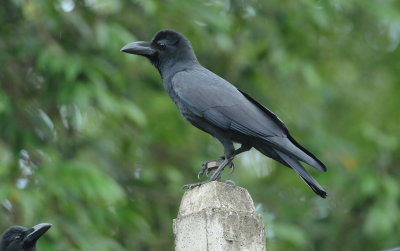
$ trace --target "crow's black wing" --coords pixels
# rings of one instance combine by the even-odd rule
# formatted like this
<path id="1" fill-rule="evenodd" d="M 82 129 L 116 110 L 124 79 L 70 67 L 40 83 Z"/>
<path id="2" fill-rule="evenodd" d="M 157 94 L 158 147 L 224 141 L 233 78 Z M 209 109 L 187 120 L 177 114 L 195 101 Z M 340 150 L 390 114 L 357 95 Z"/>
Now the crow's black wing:
<path id="1" fill-rule="evenodd" d="M 173 90 L 181 101 L 195 114 L 206 119 L 211 123 L 224 129 L 231 129 L 250 136 L 256 136 L 262 138 L 266 138 L 276 136 L 284 137 L 286 129 L 268 116 L 250 102 L 237 88 L 218 76 L 204 68 L 197 70 L 192 70 L 189 72 L 180 72 L 175 75 L 172 80 Z"/>
<path id="2" fill-rule="evenodd" d="M 314 156 L 309 154 L 292 141 L 287 129 L 283 122 L 274 114 L 246 94 L 244 94 L 228 82 L 220 77 L 204 68 L 200 67 L 192 70 L 179 72 L 173 77 L 172 82 L 173 90 L 181 102 L 194 114 L 205 119 L 212 124 L 226 130 L 231 130 L 266 141 L 271 145 L 282 151 L 295 157 L 322 171 L 326 171 L 324 165 Z"/>

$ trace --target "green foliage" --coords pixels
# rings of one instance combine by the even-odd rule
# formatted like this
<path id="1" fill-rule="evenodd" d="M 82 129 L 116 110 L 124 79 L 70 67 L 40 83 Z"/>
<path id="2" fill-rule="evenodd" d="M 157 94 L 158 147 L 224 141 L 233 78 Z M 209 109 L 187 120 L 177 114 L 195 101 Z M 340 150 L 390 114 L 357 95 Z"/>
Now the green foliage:
<path id="1" fill-rule="evenodd" d="M 164 28 L 172 28 L 185 34 L 191 41 L 201 63 L 247 92 L 277 113 L 287 124 L 294 136 L 328 165 L 328 173 L 312 173 L 328 191 L 328 200 L 319 199 L 290 170 L 253 152 L 245 153 L 236 160 L 237 171 L 230 178 L 250 191 L 266 224 L 269 250 L 376 250 L 397 246 L 400 229 L 400 161 L 399 100 L 400 88 L 400 5 L 395 1 L 338 0 L 334 1 L 245 1 L 231 0 L 199 1 L 170 0 L 166 1 L 144 0 L 129 1 L 115 0 L 40 0 L 36 1 L 10 0 L 0 6 L 0 191 L 0 229 L 16 224 L 29 226 L 39 222 L 51 222 L 54 226 L 38 244 L 42 250 L 173 250 L 172 220 L 176 215 L 182 192 L 181 185 L 194 182 L 201 162 L 221 155 L 222 149 L 215 140 L 194 128 L 183 120 L 163 89 L 158 73 L 145 59 L 120 53 L 119 49 L 128 42 L 150 39 L 155 32 Z"/>

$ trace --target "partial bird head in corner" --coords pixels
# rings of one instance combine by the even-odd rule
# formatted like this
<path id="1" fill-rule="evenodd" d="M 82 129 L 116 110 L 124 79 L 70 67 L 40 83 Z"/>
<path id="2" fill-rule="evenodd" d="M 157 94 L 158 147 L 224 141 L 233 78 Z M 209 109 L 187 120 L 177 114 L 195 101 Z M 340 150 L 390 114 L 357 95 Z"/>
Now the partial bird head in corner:
<path id="1" fill-rule="evenodd" d="M 41 223 L 31 227 L 33 228 L 28 228 L 20 226 L 13 226 L 8 229 L 3 233 L 0 244 L 0 251 L 36 251 L 36 241 L 53 225 L 46 223 Z"/>
<path id="2" fill-rule="evenodd" d="M 130 43 L 124 46 L 121 51 L 126 53 L 139 55 L 148 58 L 151 62 L 159 71 L 163 77 L 163 69 L 168 68 L 172 68 L 174 63 L 185 64 L 198 63 L 197 59 L 191 45 L 190 41 L 181 34 L 175 31 L 171 30 L 161 30 L 155 34 L 151 41 L 141 41 Z"/>

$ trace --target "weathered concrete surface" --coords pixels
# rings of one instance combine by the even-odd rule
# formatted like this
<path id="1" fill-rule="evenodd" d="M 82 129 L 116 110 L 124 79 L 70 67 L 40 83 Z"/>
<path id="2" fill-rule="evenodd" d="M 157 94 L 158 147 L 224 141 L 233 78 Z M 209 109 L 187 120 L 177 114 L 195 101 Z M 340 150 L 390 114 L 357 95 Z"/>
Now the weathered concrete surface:
<path id="1" fill-rule="evenodd" d="M 227 250 L 232 251 L 260 251 L 265 250 L 265 234 L 263 222 L 261 216 L 255 212 L 254 203 L 248 192 L 243 188 L 228 184 L 219 182 L 211 182 L 187 191 L 182 199 L 177 219 L 174 220 L 175 247 L 175 251 L 223 251 Z"/>

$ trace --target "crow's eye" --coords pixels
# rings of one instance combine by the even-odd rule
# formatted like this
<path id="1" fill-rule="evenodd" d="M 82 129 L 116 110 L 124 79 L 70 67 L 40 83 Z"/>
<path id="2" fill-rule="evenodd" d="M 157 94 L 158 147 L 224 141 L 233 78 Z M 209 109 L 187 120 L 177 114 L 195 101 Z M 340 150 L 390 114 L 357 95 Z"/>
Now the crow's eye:
<path id="1" fill-rule="evenodd" d="M 165 50 L 167 46 L 165 45 L 167 44 L 161 43 L 157 43 L 157 48 L 161 50 Z"/>
<path id="2" fill-rule="evenodd" d="M 15 240 L 19 240 L 23 237 L 21 235 L 17 235 L 16 237 L 15 235 Z"/>

